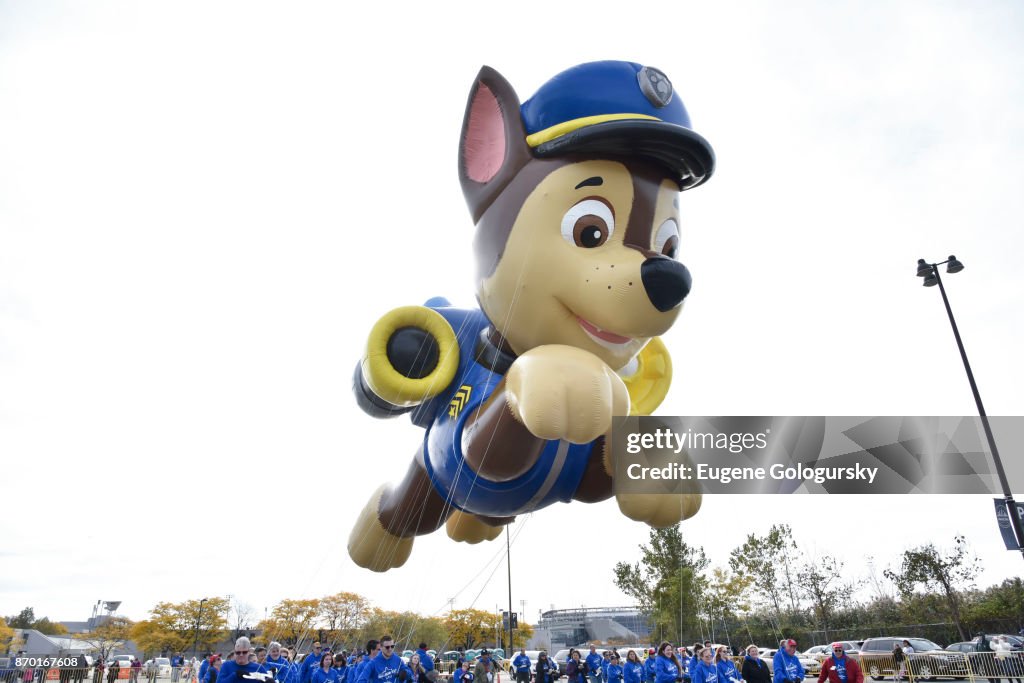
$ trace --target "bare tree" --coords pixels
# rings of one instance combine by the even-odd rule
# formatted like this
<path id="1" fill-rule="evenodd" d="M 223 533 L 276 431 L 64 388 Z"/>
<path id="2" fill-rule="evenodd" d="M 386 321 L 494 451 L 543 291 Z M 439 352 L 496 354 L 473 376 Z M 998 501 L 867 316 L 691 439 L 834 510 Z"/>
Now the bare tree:
<path id="1" fill-rule="evenodd" d="M 234 637 L 238 638 L 242 632 L 254 628 L 256 622 L 255 619 L 256 613 L 254 608 L 247 603 L 238 601 L 232 601 L 230 612 L 230 620 L 234 633 Z"/>
<path id="2" fill-rule="evenodd" d="M 812 610 L 824 633 L 825 641 L 830 640 L 829 631 L 830 624 L 833 622 L 834 614 L 848 602 L 855 589 L 855 583 L 842 580 L 843 562 L 832 556 L 826 555 L 807 565 L 796 574 L 800 592 L 811 601 Z"/>

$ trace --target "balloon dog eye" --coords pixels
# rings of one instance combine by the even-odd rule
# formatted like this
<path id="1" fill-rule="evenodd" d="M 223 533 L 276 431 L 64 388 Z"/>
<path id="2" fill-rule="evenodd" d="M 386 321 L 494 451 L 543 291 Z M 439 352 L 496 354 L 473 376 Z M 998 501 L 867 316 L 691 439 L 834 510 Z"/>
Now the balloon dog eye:
<path id="1" fill-rule="evenodd" d="M 671 218 L 663 222 L 656 232 L 653 243 L 653 250 L 671 258 L 675 258 L 676 256 L 679 244 L 679 230 L 678 225 L 675 219 Z"/>
<path id="2" fill-rule="evenodd" d="M 590 198 L 580 201 L 567 211 L 562 220 L 561 227 L 561 233 L 564 239 L 570 243 L 583 248 L 594 248 L 603 245 L 614 232 L 614 219 L 611 209 L 604 201 Z"/>

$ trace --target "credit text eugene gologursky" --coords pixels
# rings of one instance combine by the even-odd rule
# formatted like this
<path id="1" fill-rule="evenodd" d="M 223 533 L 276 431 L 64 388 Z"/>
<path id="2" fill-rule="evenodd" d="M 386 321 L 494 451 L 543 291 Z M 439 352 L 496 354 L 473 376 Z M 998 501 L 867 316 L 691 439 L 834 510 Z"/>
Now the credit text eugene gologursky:
<path id="1" fill-rule="evenodd" d="M 858 463 L 847 467 L 813 467 L 802 464 L 776 463 L 766 467 L 744 467 L 715 465 L 704 463 L 693 465 L 671 463 L 656 467 L 646 467 L 638 463 L 631 463 L 625 471 L 631 480 L 673 480 L 716 481 L 725 484 L 735 481 L 786 480 L 809 480 L 820 484 L 830 481 L 865 481 L 872 484 L 878 472 L 878 467 L 864 466 Z M 696 432 L 690 429 L 680 432 L 665 428 L 652 431 L 629 433 L 626 440 L 626 452 L 635 455 L 647 450 L 671 451 L 678 455 L 683 449 L 697 450 L 724 451 L 735 454 L 751 449 L 763 449 L 767 447 L 767 439 L 770 429 L 758 433 L 742 432 Z"/>

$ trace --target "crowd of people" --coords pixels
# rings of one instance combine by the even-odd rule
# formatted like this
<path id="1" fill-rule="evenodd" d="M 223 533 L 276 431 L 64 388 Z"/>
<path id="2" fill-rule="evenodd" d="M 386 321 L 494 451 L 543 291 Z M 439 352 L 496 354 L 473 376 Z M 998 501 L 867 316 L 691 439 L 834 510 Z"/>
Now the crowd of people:
<path id="1" fill-rule="evenodd" d="M 534 663 L 522 648 L 510 661 L 509 672 L 517 683 L 554 683 L 564 676 L 567 683 L 803 683 L 807 674 L 796 651 L 797 641 L 784 638 L 769 663 L 762 658 L 758 646 L 750 645 L 741 653 L 706 642 L 676 648 L 669 641 L 645 651 L 629 648 L 624 657 L 614 648 L 599 653 L 593 645 L 585 655 L 576 649 L 570 649 L 563 667 L 542 650 Z M 438 683 L 438 666 L 424 642 L 406 661 L 396 653 L 394 638 L 387 635 L 367 642 L 365 649 L 333 651 L 318 641 L 313 643 L 311 652 L 304 656 L 276 641 L 265 647 L 254 647 L 246 636 L 238 639 L 228 656 L 207 652 L 201 661 L 184 659 L 180 654 L 172 658 L 172 683 L 382 683 Z M 843 643 L 833 643 L 817 677 L 817 683 L 864 683 L 864 675 L 857 661 L 846 654 Z M 473 661 L 461 654 L 450 675 L 450 683 L 496 683 L 501 666 L 486 648 Z M 908 657 L 915 652 L 909 641 L 904 641 L 892 650 L 895 683 L 908 678 Z M 997 658 L 1009 645 L 996 640 L 991 644 Z M 116 683 L 117 671 L 110 670 L 107 683 Z M 102 668 L 93 683 L 103 683 Z M 134 675 L 129 683 L 138 683 Z"/>
<path id="2" fill-rule="evenodd" d="M 433 683 L 438 679 L 433 657 L 426 650 L 427 644 L 422 642 L 407 664 L 396 652 L 393 636 L 385 635 L 379 640 L 368 640 L 365 649 L 350 653 L 344 650 L 333 651 L 318 641 L 314 642 L 310 653 L 301 658 L 295 649 L 282 646 L 278 641 L 270 642 L 267 647 L 253 647 L 248 637 L 240 637 L 235 643 L 234 649 L 226 658 L 217 653 L 206 653 L 193 674 L 192 668 L 196 663 L 177 662 L 178 656 L 172 662 L 174 673 L 171 683 L 179 683 L 180 677 L 184 676 L 184 683 L 246 683 L 272 680 L 279 683 Z M 494 671 L 487 666 L 488 653 L 480 658 L 485 668 L 480 672 L 488 683 L 496 683 L 486 675 Z M 462 683 L 470 683 L 474 679 L 468 678 Z"/>
<path id="3" fill-rule="evenodd" d="M 760 658 L 760 649 L 754 645 L 747 646 L 739 668 L 730 649 L 724 646 L 713 646 L 710 641 L 695 643 L 692 649 L 685 647 L 676 648 L 670 642 L 663 642 L 655 648 L 650 648 L 642 661 L 634 649 L 629 650 L 624 661 L 615 649 L 599 653 L 593 645 L 585 658 L 576 648 L 569 651 L 565 668 L 567 683 L 773 683 L 803 683 L 805 671 L 796 652 L 796 641 L 788 639 L 782 642 L 770 665 Z M 863 676 L 856 662 L 846 656 L 841 643 L 836 643 L 818 679 L 819 683 L 863 683 Z M 542 651 L 535 666 L 535 683 L 552 683 L 561 675 L 558 663 L 552 662 Z M 513 666 L 519 678 L 519 670 L 514 659 Z"/>
<path id="4" fill-rule="evenodd" d="M 759 647 L 750 644 L 742 654 L 707 641 L 678 649 L 667 641 L 645 651 L 630 647 L 622 658 L 616 648 L 600 652 L 592 645 L 587 655 L 570 648 L 563 667 L 542 650 L 534 663 L 523 648 L 512 659 L 508 668 L 516 683 L 555 683 L 565 675 L 566 683 L 803 683 L 806 673 L 796 650 L 797 641 L 785 638 L 769 663 L 761 658 Z M 265 647 L 254 647 L 247 636 L 236 639 L 233 651 L 222 657 L 219 653 L 206 653 L 201 660 L 187 660 L 178 653 L 170 659 L 172 683 L 439 683 L 439 668 L 425 642 L 406 661 L 396 653 L 394 637 L 386 635 L 353 652 L 323 646 L 319 641 L 312 643 L 312 652 L 301 657 L 296 650 L 272 641 Z M 497 683 L 501 665 L 486 648 L 471 660 L 461 653 L 450 675 L 444 666 L 447 683 Z M 864 675 L 857 661 L 846 654 L 843 643 L 833 643 L 817 677 L 817 683 L 864 683 Z M 1020 672 L 1010 671 L 1010 643 L 1004 638 L 995 637 L 985 648 L 995 654 L 983 675 L 995 682 L 1001 673 L 1013 683 L 1021 683 Z M 908 677 L 909 662 L 915 650 L 906 639 L 891 651 L 894 683 L 899 683 Z M 92 683 L 118 683 L 122 668 L 116 659 L 107 666 L 100 660 L 95 666 Z M 135 657 L 130 663 L 129 683 L 138 683 L 144 665 Z M 159 668 L 153 659 L 144 666 L 148 683 L 156 683 Z M 61 670 L 61 683 L 82 683 L 81 669 L 74 678 Z M 35 679 L 27 672 L 21 683 L 34 683 Z M 990 642 L 982 635 L 982 644 Z"/>

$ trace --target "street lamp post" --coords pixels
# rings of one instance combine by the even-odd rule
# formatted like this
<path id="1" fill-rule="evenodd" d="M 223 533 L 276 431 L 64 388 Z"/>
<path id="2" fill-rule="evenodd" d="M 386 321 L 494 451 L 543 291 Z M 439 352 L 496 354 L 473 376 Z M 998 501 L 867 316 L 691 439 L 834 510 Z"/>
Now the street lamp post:
<path id="1" fill-rule="evenodd" d="M 200 600 L 198 615 L 196 622 L 194 645 L 193 646 L 193 658 L 195 658 L 197 651 L 199 632 L 203 607 L 203 604 L 208 600 L 204 598 Z"/>
<path id="2" fill-rule="evenodd" d="M 506 658 L 510 652 L 514 652 L 514 642 L 513 638 L 514 634 L 512 598 L 511 575 L 510 537 L 510 525 L 505 525 L 506 533 L 507 553 L 506 557 L 507 561 L 508 583 L 508 598 L 509 602 L 508 615 L 508 648 L 506 651 Z"/>
<path id="3" fill-rule="evenodd" d="M 1003 492 L 1012 526 L 1020 551 L 1024 557 L 1024 530 L 1017 512 L 1016 505 L 1001 460 L 987 414 L 984 407 L 954 316 L 940 276 L 938 266 L 947 265 L 947 273 L 954 274 L 963 270 L 964 266 L 953 254 L 947 260 L 939 263 L 928 263 L 923 259 L 918 259 L 917 276 L 924 278 L 923 285 L 927 287 L 938 285 L 971 388 L 993 458 L 998 478 Z"/>

